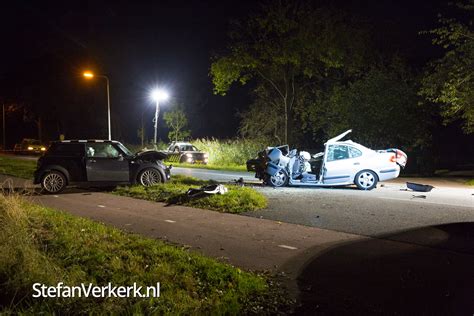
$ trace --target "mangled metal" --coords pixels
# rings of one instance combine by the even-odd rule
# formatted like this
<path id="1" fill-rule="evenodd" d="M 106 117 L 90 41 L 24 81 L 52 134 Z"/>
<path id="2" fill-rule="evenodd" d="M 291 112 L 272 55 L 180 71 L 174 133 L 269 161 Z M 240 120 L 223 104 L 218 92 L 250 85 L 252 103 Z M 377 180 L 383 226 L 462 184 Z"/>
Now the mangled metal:
<path id="1" fill-rule="evenodd" d="M 268 147 L 263 151 L 259 152 L 257 158 L 247 161 L 247 170 L 256 172 L 255 176 L 269 185 L 276 187 L 297 185 L 302 186 L 341 186 L 355 184 L 359 189 L 368 190 L 375 188 L 378 182 L 399 177 L 400 169 L 405 167 L 407 160 L 407 155 L 399 149 L 392 148 L 384 150 L 373 150 L 350 140 L 340 141 L 353 130 L 349 130 L 325 142 L 325 151 L 312 155 L 306 151 L 290 150 L 288 145 L 276 147 Z"/>

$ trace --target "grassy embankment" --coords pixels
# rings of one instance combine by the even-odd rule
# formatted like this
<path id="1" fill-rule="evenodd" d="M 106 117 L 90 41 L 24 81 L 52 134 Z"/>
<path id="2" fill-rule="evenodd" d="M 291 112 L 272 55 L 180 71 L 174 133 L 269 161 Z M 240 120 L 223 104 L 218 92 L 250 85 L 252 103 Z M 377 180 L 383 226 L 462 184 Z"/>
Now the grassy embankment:
<path id="1" fill-rule="evenodd" d="M 250 313 L 273 314 L 287 306 L 282 292 L 265 276 L 249 273 L 181 248 L 159 241 L 124 232 L 87 219 L 78 217 L 30 203 L 17 196 L 0 196 L 0 313 L 13 314 L 23 313 L 30 314 L 50 313 L 65 314 L 77 313 L 90 314 L 144 314 L 246 314 Z M 135 282 L 139 285 L 152 286 L 160 282 L 160 298 L 154 298 L 32 298 L 34 283 L 57 286 L 58 281 L 70 286 L 79 286 L 83 283 L 97 285 L 130 286 Z"/>
<path id="2" fill-rule="evenodd" d="M 200 180 L 196 178 L 174 175 L 170 181 L 164 184 L 160 184 L 150 187 L 137 186 L 125 187 L 118 187 L 113 193 L 120 195 L 125 196 L 153 201 L 182 205 L 231 213 L 238 213 L 265 208 L 267 205 L 267 198 L 255 190 L 251 188 L 234 185 L 226 185 L 228 192 L 222 195 L 216 194 L 193 198 L 189 198 L 185 192 L 190 188 L 198 188 L 202 186 L 216 183 L 212 181 Z"/>
<path id="3" fill-rule="evenodd" d="M 474 186 L 474 179 L 470 179 L 472 180 L 468 180 L 467 183 L 468 185 L 473 186 Z"/>
<path id="4" fill-rule="evenodd" d="M 0 174 L 4 174 L 27 179 L 33 179 L 33 173 L 36 167 L 36 161 L 30 160 L 26 160 L 13 157 L 0 156 Z"/>

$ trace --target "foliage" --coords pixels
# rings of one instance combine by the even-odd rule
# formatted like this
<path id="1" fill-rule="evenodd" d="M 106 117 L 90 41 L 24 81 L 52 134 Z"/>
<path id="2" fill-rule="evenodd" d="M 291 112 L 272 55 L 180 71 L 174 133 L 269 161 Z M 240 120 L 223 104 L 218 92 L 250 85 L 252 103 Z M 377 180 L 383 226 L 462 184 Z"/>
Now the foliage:
<path id="1" fill-rule="evenodd" d="M 170 130 L 168 137 L 170 141 L 176 141 L 183 140 L 191 135 L 189 130 L 182 129 L 188 124 L 188 120 L 184 111 L 180 109 L 177 109 L 172 111 L 164 113 L 164 119 L 167 125 Z"/>
<path id="2" fill-rule="evenodd" d="M 0 196 L 0 301 L 3 314 L 75 314 L 79 312 L 86 314 L 161 314 L 169 315 L 188 314 L 246 314 L 256 310 L 264 314 L 274 314 L 280 307 L 283 297 L 280 289 L 270 288 L 265 277 L 246 272 L 176 246 L 172 246 L 160 241 L 131 234 L 82 218 L 27 202 L 16 196 Z M 32 298 L 32 285 L 37 282 L 54 286 L 59 282 L 72 287 L 90 283 L 103 286 L 111 282 L 113 286 L 132 285 L 135 281 L 138 285 L 149 286 L 160 282 L 161 292 L 160 298 L 108 298 L 104 299 L 79 297 L 50 299 L 46 298 Z"/>
<path id="3" fill-rule="evenodd" d="M 271 122 L 264 128 L 265 134 L 276 139 L 280 138 L 284 143 L 288 142 L 289 125 L 292 120 L 294 108 L 298 103 L 297 99 L 308 84 L 319 84 L 323 80 L 340 77 L 341 72 L 352 73 L 358 69 L 357 65 L 363 56 L 359 53 L 366 42 L 356 26 L 347 27 L 342 21 L 347 17 L 336 16 L 330 11 L 313 8 L 308 2 L 279 1 L 262 7 L 261 12 L 235 24 L 230 36 L 231 42 L 226 53 L 216 57 L 211 66 L 211 75 L 215 93 L 224 95 L 236 81 L 245 84 L 251 80 L 257 84 L 257 97 L 261 100 L 256 104 L 268 115 Z M 252 116 L 257 110 L 244 115 L 242 130 L 244 135 L 255 131 L 260 116 Z M 277 134 L 281 130 L 281 136 Z M 279 119 L 274 116 L 279 115 Z"/>
<path id="4" fill-rule="evenodd" d="M 265 208 L 267 205 L 267 199 L 260 193 L 251 188 L 234 185 L 227 185 L 229 191 L 225 194 L 221 195 L 211 195 L 194 198 L 189 198 L 186 193 L 189 188 L 197 188 L 211 184 L 215 184 L 215 182 L 206 180 L 199 180 L 195 178 L 177 175 L 173 175 L 169 182 L 149 187 L 138 186 L 128 187 L 119 187 L 114 192 L 115 194 L 148 200 L 173 204 L 177 204 L 229 213 L 240 213 Z"/>
<path id="5" fill-rule="evenodd" d="M 474 133 L 474 34 L 472 14 L 474 7 L 474 0 L 468 0 L 464 5 L 460 4 L 458 6 L 462 9 L 471 14 L 471 21 L 464 23 L 455 19 L 439 18 L 441 26 L 428 32 L 422 32 L 434 35 L 433 44 L 441 46 L 445 49 L 445 53 L 443 57 L 431 63 L 426 72 L 422 82 L 422 86 L 420 93 L 428 100 L 442 105 L 442 114 L 447 122 L 460 118 L 465 122 L 463 128 L 466 133 Z"/>
<path id="6" fill-rule="evenodd" d="M 304 115 L 308 115 L 308 121 L 312 122 L 312 126 L 323 126 L 327 134 L 326 137 L 333 137 L 348 129 L 352 129 L 360 142 L 370 147 L 397 147 L 422 146 L 428 142 L 429 138 L 427 123 L 429 115 L 418 102 L 415 79 L 407 72 L 403 71 L 404 67 L 399 63 L 394 63 L 390 67 L 374 68 L 363 77 L 350 83 L 346 86 L 336 86 L 325 101 L 323 107 L 311 106 Z"/>
<path id="7" fill-rule="evenodd" d="M 22 178 L 29 179 L 33 179 L 33 174 L 36 168 L 36 161 L 10 157 L 4 156 L 0 156 L 0 173 L 3 174 L 10 175 Z"/>
<path id="8" fill-rule="evenodd" d="M 224 140 L 220 140 L 212 138 L 208 139 L 202 138 L 204 139 L 196 139 L 191 142 L 200 150 L 209 153 L 209 165 L 221 165 L 240 166 L 245 165 L 247 160 L 256 157 L 257 153 L 270 144 L 264 139 L 250 139 L 240 138 Z"/>

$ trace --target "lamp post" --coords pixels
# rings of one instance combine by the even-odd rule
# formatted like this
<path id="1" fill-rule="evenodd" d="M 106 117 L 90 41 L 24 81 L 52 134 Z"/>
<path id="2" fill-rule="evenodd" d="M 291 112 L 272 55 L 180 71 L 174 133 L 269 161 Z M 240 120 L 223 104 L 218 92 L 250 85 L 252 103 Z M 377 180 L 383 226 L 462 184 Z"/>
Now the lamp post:
<path id="1" fill-rule="evenodd" d="M 97 77 L 103 78 L 106 80 L 107 100 L 108 123 L 108 140 L 112 140 L 111 137 L 111 126 L 110 107 L 110 96 L 109 79 L 107 76 L 103 75 L 96 75 L 90 71 L 85 71 L 83 74 L 83 76 L 87 79 L 92 79 L 96 76 Z"/>
<path id="2" fill-rule="evenodd" d="M 168 95 L 166 91 L 160 89 L 156 89 L 152 91 L 151 96 L 152 100 L 155 101 L 156 105 L 154 123 L 154 143 L 156 147 L 157 141 L 157 130 L 159 114 L 160 109 L 159 108 L 159 102 L 168 99 Z"/>

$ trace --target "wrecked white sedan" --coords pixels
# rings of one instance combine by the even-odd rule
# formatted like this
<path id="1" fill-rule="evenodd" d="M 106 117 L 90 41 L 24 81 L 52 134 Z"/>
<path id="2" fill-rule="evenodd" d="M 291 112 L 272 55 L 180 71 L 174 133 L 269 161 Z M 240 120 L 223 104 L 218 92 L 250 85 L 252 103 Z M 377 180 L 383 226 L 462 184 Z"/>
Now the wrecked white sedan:
<path id="1" fill-rule="evenodd" d="M 256 172 L 256 177 L 262 180 L 267 184 L 275 187 L 290 186 L 345 186 L 355 184 L 360 190 L 370 190 L 376 187 L 378 182 L 393 179 L 398 177 L 401 169 L 405 167 L 407 160 L 407 155 L 399 149 L 373 150 L 350 140 L 340 141 L 353 130 L 349 130 L 325 142 L 325 151 L 312 156 L 307 152 L 294 149 L 290 151 L 288 145 L 276 147 L 269 147 L 258 154 L 258 158 L 247 161 L 247 170 Z"/>

